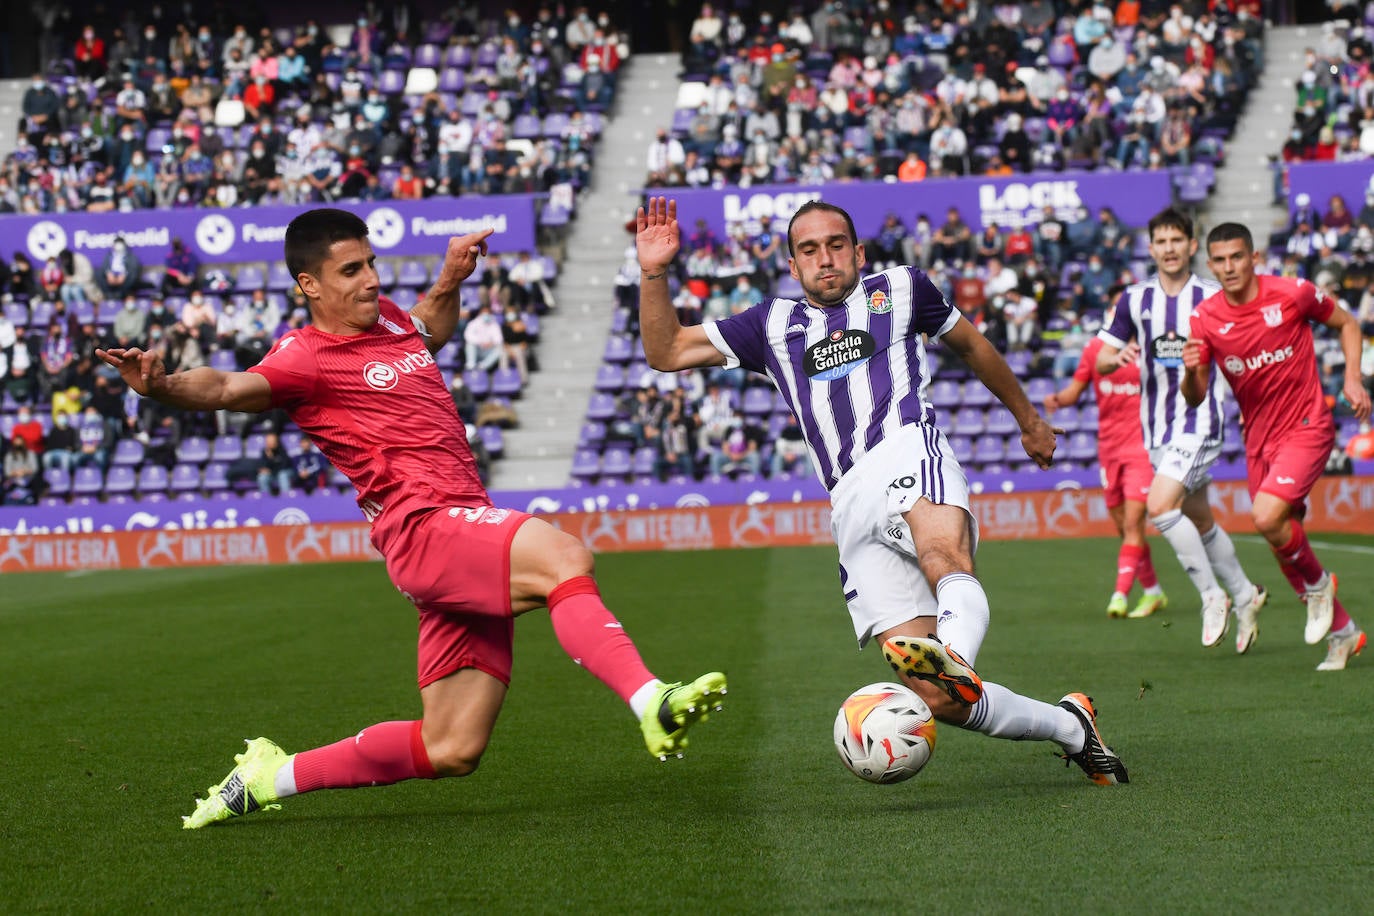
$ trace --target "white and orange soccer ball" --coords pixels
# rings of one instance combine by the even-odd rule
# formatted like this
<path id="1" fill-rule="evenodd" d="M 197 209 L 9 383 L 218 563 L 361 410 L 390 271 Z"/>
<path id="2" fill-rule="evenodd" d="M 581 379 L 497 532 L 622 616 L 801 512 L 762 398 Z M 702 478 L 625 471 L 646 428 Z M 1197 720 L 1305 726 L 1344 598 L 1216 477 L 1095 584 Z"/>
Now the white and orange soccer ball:
<path id="1" fill-rule="evenodd" d="M 841 760 L 850 771 L 864 780 L 875 783 L 890 783 L 903 781 L 917 774 L 931 758 L 936 742 L 936 722 L 928 706 L 915 692 L 900 684 L 881 682 L 862 687 L 849 696 L 840 707 L 834 725 L 834 741 Z"/>

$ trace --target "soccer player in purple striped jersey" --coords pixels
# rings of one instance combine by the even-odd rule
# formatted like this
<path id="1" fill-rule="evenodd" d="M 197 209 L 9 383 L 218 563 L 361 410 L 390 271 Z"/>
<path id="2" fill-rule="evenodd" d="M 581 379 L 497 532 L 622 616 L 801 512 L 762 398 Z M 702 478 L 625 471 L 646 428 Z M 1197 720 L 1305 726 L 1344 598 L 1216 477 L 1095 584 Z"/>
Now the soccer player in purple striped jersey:
<path id="1" fill-rule="evenodd" d="M 1098 333 L 1104 345 L 1098 355 L 1097 370 L 1104 375 L 1128 365 L 1140 364 L 1142 384 L 1141 415 L 1145 444 L 1155 471 L 1146 502 L 1147 516 L 1167 540 L 1202 599 L 1202 645 L 1209 647 L 1219 644 L 1229 628 L 1232 612 L 1237 620 L 1236 652 L 1245 654 L 1258 636 L 1258 613 L 1268 599 L 1266 589 L 1251 582 L 1241 566 L 1227 532 L 1215 523 L 1209 500 L 1210 470 L 1222 451 L 1224 388 L 1215 378 L 1199 404 L 1191 406 L 1182 395 L 1183 344 L 1189 337 L 1191 311 L 1221 288 L 1216 283 L 1196 276 L 1190 267 L 1198 246 L 1191 218 L 1169 206 L 1148 222 L 1149 250 L 1158 272 L 1151 279 L 1129 286 L 1118 299 L 1113 322 Z"/>
<path id="2" fill-rule="evenodd" d="M 741 367 L 766 375 L 801 423 L 816 472 L 831 493 L 833 533 L 839 549 L 841 584 L 860 646 L 876 638 L 889 664 L 942 721 L 991 736 L 1017 740 L 1051 740 L 1097 784 L 1127 782 L 1127 770 L 1098 734 L 1092 699 L 1072 692 L 1055 705 L 1028 698 L 979 677 L 973 666 L 989 623 L 988 601 L 972 569 L 978 529 L 970 511 L 968 483 L 925 396 L 932 368 L 922 337 L 942 340 L 1010 410 L 1021 428 L 1024 451 L 1042 468 L 1050 466 L 1058 432 L 1042 419 L 1000 354 L 940 293 L 920 269 L 901 265 L 861 278 L 866 259 L 848 212 L 821 201 L 806 202 L 793 215 L 787 234 L 790 271 L 805 293 L 800 300 L 773 298 L 728 318 L 695 326 L 681 326 L 671 302 L 668 276 L 681 244 L 674 200 L 652 198 L 637 212 L 641 333 L 648 362 L 661 372 L 712 366 Z"/>

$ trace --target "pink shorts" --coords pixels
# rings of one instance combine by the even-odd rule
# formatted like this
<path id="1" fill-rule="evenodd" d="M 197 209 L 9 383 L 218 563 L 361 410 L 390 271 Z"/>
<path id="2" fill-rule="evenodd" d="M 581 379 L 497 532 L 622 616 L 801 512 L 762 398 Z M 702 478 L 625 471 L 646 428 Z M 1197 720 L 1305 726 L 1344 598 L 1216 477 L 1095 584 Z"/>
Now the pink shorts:
<path id="1" fill-rule="evenodd" d="M 513 618 L 510 597 L 510 546 L 517 530 L 531 516 L 514 510 L 478 506 L 440 509 L 408 519 L 404 532 L 387 545 L 387 569 L 392 582 L 416 607 L 419 614 L 418 679 L 421 688 L 463 668 L 477 668 L 509 685 L 512 663 Z"/>
<path id="2" fill-rule="evenodd" d="M 1334 429 L 1324 426 L 1313 429 L 1292 431 L 1277 442 L 1267 443 L 1258 454 L 1246 454 L 1248 491 L 1252 500 L 1260 492 L 1268 493 L 1281 499 L 1300 510 L 1305 507 L 1305 499 L 1326 468 L 1334 442 Z"/>
<path id="3" fill-rule="evenodd" d="M 1105 505 L 1110 509 L 1121 505 L 1128 500 L 1145 503 L 1155 473 L 1147 454 L 1142 450 L 1138 456 L 1122 460 L 1107 458 L 1102 460 L 1101 468 Z"/>

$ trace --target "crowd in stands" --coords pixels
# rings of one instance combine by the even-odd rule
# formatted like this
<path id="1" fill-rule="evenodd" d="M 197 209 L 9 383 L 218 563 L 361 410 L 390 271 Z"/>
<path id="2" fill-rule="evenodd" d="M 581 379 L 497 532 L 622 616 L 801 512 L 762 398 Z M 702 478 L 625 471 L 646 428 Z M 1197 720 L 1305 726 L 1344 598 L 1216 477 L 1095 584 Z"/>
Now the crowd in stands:
<path id="1" fill-rule="evenodd" d="M 1296 161 L 1344 161 L 1365 159 L 1374 156 L 1374 74 L 1371 70 L 1374 49 L 1369 30 L 1374 28 L 1374 5 L 1366 5 L 1363 11 L 1352 9 L 1355 18 L 1323 22 L 1317 43 L 1305 49 L 1301 72 L 1296 81 L 1293 116 L 1288 135 L 1276 158 L 1285 163 Z M 1276 183 L 1276 198 L 1282 196 L 1283 185 L 1280 178 Z"/>
<path id="2" fill-rule="evenodd" d="M 529 23 L 513 10 L 502 21 L 478 21 L 474 8 L 456 4 L 444 17 L 421 24 L 403 3 L 383 8 L 370 5 L 352 24 L 329 30 L 312 19 L 295 28 L 250 27 L 217 6 L 201 20 L 192 8 L 138 10 L 86 23 L 65 40 L 65 55 L 33 79 L 23 95 L 18 144 L 0 166 L 0 213 L 99 211 L 145 207 L 226 207 L 371 199 L 543 192 L 560 185 L 582 186 L 587 179 L 595 137 L 614 96 L 618 68 L 630 49 L 607 17 L 580 6 L 568 16 L 544 6 Z"/>
<path id="3" fill-rule="evenodd" d="M 986 3 L 946 13 L 952 7 L 880 1 L 872 4 L 831 0 L 782 18 L 702 5 L 683 58 L 684 84 L 671 130 L 661 135 L 650 157 L 650 185 L 716 186 L 785 183 L 811 184 L 860 179 L 918 181 L 943 175 L 1002 174 L 1064 168 L 1160 169 L 1197 160 L 1218 161 L 1237 114 L 1262 65 L 1262 22 L 1258 0 L 1225 0 L 1215 3 L 1081 2 Z"/>
<path id="4" fill-rule="evenodd" d="M 262 415 L 186 413 L 137 397 L 114 371 L 95 357 L 96 347 L 139 347 L 159 354 L 170 373 L 206 366 L 238 371 L 258 363 L 279 336 L 310 321 L 302 291 L 281 272 L 264 279 L 259 268 L 244 266 L 234 278 L 221 268 L 202 268 L 179 239 L 174 239 L 163 267 L 145 270 L 121 240 L 98 268 L 70 248 L 37 268 L 20 252 L 8 266 L 0 262 L 0 450 L 4 463 L 3 502 L 17 504 L 128 494 L 346 492 L 351 489 L 279 410 Z M 524 253 L 492 257 L 464 288 L 458 331 L 436 357 L 484 477 L 505 448 L 502 431 L 519 421 L 514 405 L 536 365 L 540 317 L 553 307 L 554 266 L 549 258 Z M 402 306 L 412 306 L 425 292 L 429 269 L 417 260 L 394 265 L 388 261 L 377 264 L 384 288 Z"/>

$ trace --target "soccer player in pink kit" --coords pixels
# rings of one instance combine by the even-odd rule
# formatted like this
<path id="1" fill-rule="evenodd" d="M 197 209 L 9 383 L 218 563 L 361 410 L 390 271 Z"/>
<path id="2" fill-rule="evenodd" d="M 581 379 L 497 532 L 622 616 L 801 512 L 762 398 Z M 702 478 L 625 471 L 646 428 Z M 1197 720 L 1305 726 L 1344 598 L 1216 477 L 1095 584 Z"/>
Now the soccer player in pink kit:
<path id="1" fill-rule="evenodd" d="M 312 324 L 282 336 L 258 365 L 245 372 L 222 372 L 207 367 L 168 375 L 159 356 L 134 348 L 97 351 L 140 394 L 183 409 L 257 411 L 281 406 L 356 487 L 358 502 L 393 584 L 415 605 L 419 616 L 418 678 L 423 718 L 374 724 L 334 744 L 290 755 L 264 737 L 250 741 L 230 773 L 183 821 L 188 830 L 261 809 L 291 795 L 321 789 L 385 785 L 408 779 L 466 775 L 474 771 L 487 745 L 507 690 L 512 666 L 513 617 L 547 606 L 557 639 L 570 656 L 624 699 L 639 720 L 648 751 L 656 757 L 681 756 L 687 729 L 704 718 L 727 688 L 724 674 L 710 673 L 688 684 L 664 684 L 650 672 L 619 623 L 603 604 L 593 575 L 593 556 L 580 540 L 531 515 L 494 507 L 478 477 L 461 422 L 433 356 L 452 337 L 458 323 L 460 285 L 486 253 L 491 228 L 450 240 L 438 277 L 425 298 L 409 314 L 381 294 L 366 224 L 352 212 L 316 208 L 292 219 L 285 236 L 285 261 L 310 305 Z"/>
<path id="2" fill-rule="evenodd" d="M 1144 446 L 1140 416 L 1141 380 L 1139 365 L 1131 362 L 1106 375 L 1098 370 L 1097 361 L 1104 342 L 1095 336 L 1085 347 L 1071 382 L 1064 388 L 1045 397 L 1044 406 L 1050 416 L 1059 408 L 1076 404 L 1088 388 L 1095 390 L 1098 408 L 1098 452 L 1106 505 L 1121 537 L 1115 588 L 1107 607 L 1108 618 L 1144 618 L 1167 606 L 1167 597 L 1158 583 L 1145 533 L 1147 498 L 1155 472 Z M 1144 591 L 1135 608 L 1127 612 L 1127 598 L 1134 580 L 1138 578 Z M 1114 309 L 1108 308 L 1104 324 L 1111 326 Z"/>
<path id="3" fill-rule="evenodd" d="M 1306 497 L 1324 469 L 1335 440 L 1335 428 L 1320 382 L 1310 322 L 1316 321 L 1338 331 L 1346 362 L 1344 392 L 1358 418 L 1369 418 L 1372 404 L 1360 376 L 1361 333 L 1357 321 L 1309 282 L 1255 274 L 1255 249 L 1250 231 L 1239 223 L 1221 223 L 1208 234 L 1208 263 L 1223 290 L 1205 300 L 1193 313 L 1191 332 L 1183 350 L 1185 373 L 1180 390 L 1191 405 L 1204 399 L 1213 361 L 1230 385 L 1242 410 L 1252 521 L 1270 545 L 1282 571 L 1307 607 L 1306 642 L 1313 645 L 1326 636 L 1329 651 L 1316 670 L 1340 670 L 1365 646 L 1366 637 L 1336 597 L 1337 581 L 1317 560 L 1302 526 Z"/>

